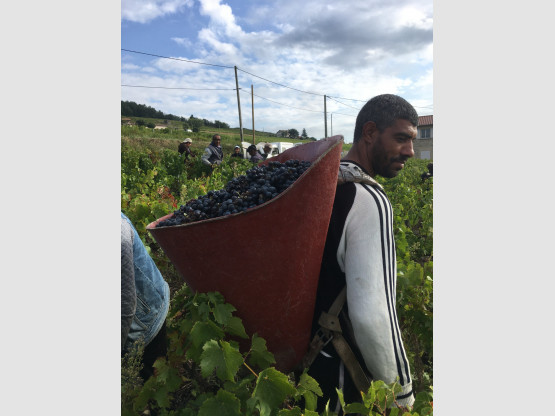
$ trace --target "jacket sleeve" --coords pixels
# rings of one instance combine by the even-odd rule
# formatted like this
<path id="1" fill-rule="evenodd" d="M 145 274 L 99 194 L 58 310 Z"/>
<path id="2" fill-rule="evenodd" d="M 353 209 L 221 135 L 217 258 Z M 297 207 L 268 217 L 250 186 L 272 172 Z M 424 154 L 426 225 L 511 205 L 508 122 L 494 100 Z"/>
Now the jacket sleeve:
<path id="1" fill-rule="evenodd" d="M 367 187 L 359 185 L 353 206 L 346 219 L 344 231 L 338 249 L 338 261 L 346 276 L 347 294 L 347 303 L 357 345 L 362 353 L 366 365 L 375 380 L 382 380 L 389 384 L 398 378 L 403 389 L 396 399 L 400 405 L 412 405 L 414 401 L 410 371 L 402 340 L 396 312 L 396 262 L 392 228 L 387 215 L 391 218 L 390 206 L 384 195 L 380 195 L 377 191 L 370 192 Z"/>
<path id="2" fill-rule="evenodd" d="M 126 219 L 121 218 L 121 348 L 123 351 L 129 331 L 136 309 L 136 294 L 134 270 L 133 257 L 133 233 L 130 225 Z"/>
<path id="3" fill-rule="evenodd" d="M 210 158 L 212 153 L 211 152 L 209 148 L 206 148 L 201 158 L 202 163 L 209 166 L 212 164 L 209 162 L 209 158 Z"/>

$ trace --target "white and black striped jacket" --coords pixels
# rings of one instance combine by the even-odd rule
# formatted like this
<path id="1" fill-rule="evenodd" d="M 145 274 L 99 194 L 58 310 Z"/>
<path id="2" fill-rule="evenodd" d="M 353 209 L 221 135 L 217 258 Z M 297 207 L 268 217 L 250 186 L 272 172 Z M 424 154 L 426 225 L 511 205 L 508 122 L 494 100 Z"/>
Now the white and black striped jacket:
<path id="1" fill-rule="evenodd" d="M 313 326 L 313 334 L 317 328 L 317 321 L 321 311 L 327 311 L 342 288 L 347 284 L 347 297 L 346 308 L 353 328 L 354 340 L 350 339 L 349 334 L 344 334 L 358 357 L 361 364 L 365 364 L 372 379 L 393 382 L 397 377 L 404 390 L 397 395 L 397 402 L 402 405 L 412 405 L 414 401 L 409 365 L 404 348 L 396 312 L 396 259 L 393 229 L 393 214 L 391 204 L 381 186 L 365 173 L 361 167 L 354 162 L 342 161 L 340 165 L 340 183 L 342 170 L 353 180 L 353 175 L 359 179 L 338 185 L 327 237 L 319 283 Z M 326 351 L 333 353 L 333 349 L 326 347 Z"/>

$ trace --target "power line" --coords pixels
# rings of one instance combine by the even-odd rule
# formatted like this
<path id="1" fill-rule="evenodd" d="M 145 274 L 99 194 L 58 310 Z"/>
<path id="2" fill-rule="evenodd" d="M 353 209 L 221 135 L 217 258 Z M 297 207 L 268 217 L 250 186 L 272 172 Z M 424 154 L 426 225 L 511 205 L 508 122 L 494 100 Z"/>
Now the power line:
<path id="1" fill-rule="evenodd" d="M 165 56 L 158 55 L 142 52 L 124 49 L 120 49 L 123 51 L 140 54 L 156 57 L 167 59 L 175 60 L 204 65 L 219 67 L 226 68 L 235 68 L 231 66 L 220 65 L 216 64 L 206 63 L 195 61 L 178 58 L 174 58 Z"/>
<path id="2" fill-rule="evenodd" d="M 179 58 L 175 58 L 143 52 L 125 49 L 121 48 L 122 52 L 123 51 L 134 53 L 156 57 L 165 59 L 169 59 L 174 60 L 203 65 L 219 67 L 231 69 L 235 67 L 230 66 L 215 64 L 207 63 L 189 60 Z M 257 78 L 261 79 L 267 82 L 286 88 L 300 92 L 320 96 L 324 96 L 324 94 L 301 90 L 279 83 L 270 80 L 251 73 L 242 69 L 237 67 L 238 70 Z M 350 98 L 342 97 L 333 97 L 326 94 L 326 97 L 334 100 L 341 104 L 349 107 L 348 105 L 336 100 L 337 99 L 354 101 L 361 102 L 367 102 L 367 100 L 362 100 Z M 414 106 L 412 107 L 419 108 L 433 109 L 433 106 Z M 163 87 L 148 87 L 151 88 L 165 88 Z M 304 110 L 307 111 L 315 111 L 313 110 Z M 171 89 L 170 87 L 165 89 Z M 181 89 L 187 89 L 186 87 Z M 264 99 L 264 97 L 258 97 Z"/>
<path id="3" fill-rule="evenodd" d="M 352 108 L 358 111 L 360 109 L 358 108 L 357 108 L 350 106 L 335 99 L 329 96 L 326 97 L 329 98 L 334 101 L 338 102 L 338 103 L 350 108 Z"/>
<path id="4" fill-rule="evenodd" d="M 324 111 L 312 110 L 301 108 L 295 107 L 285 104 L 274 101 L 265 97 L 263 97 L 253 93 L 252 95 L 257 97 L 274 103 L 280 105 L 294 109 L 305 111 L 321 113 Z M 244 90 L 241 90 L 241 92 L 242 92 L 249 95 L 251 94 Z"/>
<path id="5" fill-rule="evenodd" d="M 161 89 L 166 89 L 187 90 L 208 90 L 215 91 L 213 90 L 228 91 L 235 91 L 236 89 L 234 88 L 230 89 L 216 88 L 196 88 L 174 87 L 165 87 L 153 86 L 149 86 L 131 85 L 121 84 L 122 87 L 146 88 Z"/>
<path id="6" fill-rule="evenodd" d="M 314 95 L 323 96 L 324 96 L 324 94 L 311 92 L 301 90 L 291 87 L 272 81 L 262 77 L 258 76 L 246 71 L 239 68 L 237 68 L 237 69 L 250 75 L 255 77 L 282 87 L 288 88 L 296 91 Z"/>

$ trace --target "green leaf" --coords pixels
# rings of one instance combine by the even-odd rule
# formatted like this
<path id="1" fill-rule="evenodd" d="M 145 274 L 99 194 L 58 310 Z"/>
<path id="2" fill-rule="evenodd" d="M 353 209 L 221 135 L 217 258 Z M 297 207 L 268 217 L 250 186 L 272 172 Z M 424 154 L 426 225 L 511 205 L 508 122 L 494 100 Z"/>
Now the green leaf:
<path id="1" fill-rule="evenodd" d="M 344 408 L 344 413 L 346 414 L 351 413 L 360 414 L 364 415 L 369 413 L 371 409 L 365 406 L 361 403 L 355 402 L 356 403 L 347 404 Z"/>
<path id="2" fill-rule="evenodd" d="M 398 416 L 399 414 L 399 408 L 395 408 L 397 407 L 390 409 L 390 411 L 389 416 Z"/>
<path id="3" fill-rule="evenodd" d="M 232 312 L 236 310 L 236 308 L 231 305 L 226 303 L 227 304 L 216 304 L 213 311 L 215 320 L 219 323 L 223 325 L 227 325 L 228 321 L 230 320 L 232 316 Z"/>
<path id="4" fill-rule="evenodd" d="M 228 342 L 220 341 L 220 345 L 216 340 L 209 340 L 204 346 L 200 364 L 203 377 L 208 377 L 216 369 L 216 375 L 223 381 L 229 380 L 232 381 L 243 362 L 243 357 L 237 348 L 231 346 Z"/>
<path id="5" fill-rule="evenodd" d="M 258 334 L 253 334 L 250 352 L 247 362 L 248 361 L 249 364 L 257 366 L 262 369 L 268 368 L 271 364 L 275 364 L 276 362 L 273 354 L 267 350 L 266 341 L 262 338 L 258 337 Z"/>
<path id="6" fill-rule="evenodd" d="M 248 338 L 248 336 L 245 330 L 241 319 L 237 317 L 231 317 L 227 322 L 225 328 L 228 333 L 232 335 L 241 337 L 242 338 Z"/>
<path id="7" fill-rule="evenodd" d="M 279 407 L 288 395 L 292 395 L 297 391 L 290 383 L 287 376 L 274 368 L 270 367 L 260 372 L 253 395 L 260 403 L 261 416 L 270 415 L 271 411 Z"/>
<path id="8" fill-rule="evenodd" d="M 305 410 L 316 410 L 317 404 L 317 396 L 323 397 L 322 391 L 317 381 L 308 374 L 306 369 L 301 375 L 297 387 L 297 392 L 304 397 L 305 401 Z"/>
<path id="9" fill-rule="evenodd" d="M 345 405 L 344 396 L 342 390 L 336 388 L 336 393 L 337 391 L 338 396 L 341 406 L 344 410 L 345 407 Z"/>
<path id="10" fill-rule="evenodd" d="M 193 327 L 190 334 L 190 338 L 192 344 L 187 352 L 187 356 L 197 362 L 199 361 L 202 353 L 202 349 L 206 342 L 213 340 L 219 340 L 223 338 L 225 334 L 216 324 L 210 321 L 198 321 Z"/>
<path id="11" fill-rule="evenodd" d="M 316 410 L 317 406 L 317 396 L 312 392 L 306 392 L 302 394 L 302 395 L 305 401 L 305 410 L 312 410 L 310 411 Z"/>
<path id="12" fill-rule="evenodd" d="M 183 381 L 178 371 L 174 368 L 169 366 L 165 358 L 158 358 L 153 365 L 158 371 L 155 377 L 158 382 L 162 382 L 167 390 L 167 391 L 172 392 L 177 390 L 181 385 Z"/>
<path id="13" fill-rule="evenodd" d="M 300 408 L 296 406 L 292 409 L 282 409 L 278 412 L 278 416 L 301 416 L 302 414 L 302 412 Z"/>
<path id="14" fill-rule="evenodd" d="M 314 378 L 307 374 L 307 369 L 301 374 L 297 388 L 301 394 L 307 391 L 312 392 L 321 397 L 323 393 L 318 383 Z"/>
<path id="15" fill-rule="evenodd" d="M 220 389 L 215 397 L 210 398 L 203 403 L 199 411 L 198 416 L 241 416 L 240 407 L 240 401 L 233 394 L 221 389 Z"/>

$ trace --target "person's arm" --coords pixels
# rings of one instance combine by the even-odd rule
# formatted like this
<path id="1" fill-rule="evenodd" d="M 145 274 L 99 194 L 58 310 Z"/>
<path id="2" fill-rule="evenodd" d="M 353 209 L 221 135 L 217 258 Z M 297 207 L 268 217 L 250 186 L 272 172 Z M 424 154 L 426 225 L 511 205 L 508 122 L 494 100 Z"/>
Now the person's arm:
<path id="1" fill-rule="evenodd" d="M 213 165 L 209 162 L 210 155 L 211 157 L 211 152 L 209 148 L 206 148 L 201 158 L 202 163 L 208 166 L 209 166 Z"/>
<path id="2" fill-rule="evenodd" d="M 359 186 L 354 203 L 345 223 L 345 229 L 338 249 L 338 260 L 346 275 L 348 309 L 354 332 L 356 342 L 374 379 L 391 383 L 398 377 L 403 389 L 397 396 L 397 402 L 404 406 L 411 406 L 414 401 L 410 371 L 402 340 L 396 312 L 396 269 L 392 227 L 390 222 L 391 214 L 383 196 L 370 186 Z"/>
<path id="3" fill-rule="evenodd" d="M 136 309 L 136 294 L 134 270 L 133 257 L 133 231 L 129 223 L 126 219 L 122 218 L 121 221 L 121 349 L 123 350 Z"/>

